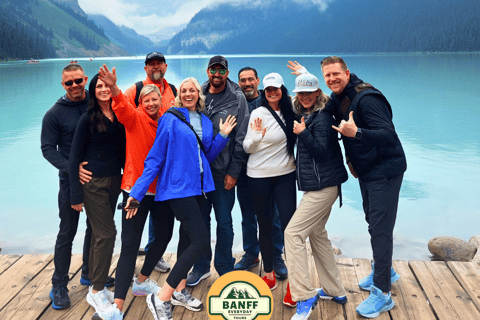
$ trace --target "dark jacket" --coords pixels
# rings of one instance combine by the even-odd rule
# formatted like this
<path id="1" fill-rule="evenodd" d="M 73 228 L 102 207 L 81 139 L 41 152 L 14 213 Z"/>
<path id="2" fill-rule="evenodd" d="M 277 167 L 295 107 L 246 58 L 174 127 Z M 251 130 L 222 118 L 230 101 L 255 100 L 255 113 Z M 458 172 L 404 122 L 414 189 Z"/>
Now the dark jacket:
<path id="1" fill-rule="evenodd" d="M 96 130 L 92 133 L 90 129 L 91 123 L 88 113 L 84 113 L 80 118 L 77 127 L 72 144 L 69 160 L 69 174 L 71 189 L 71 195 L 70 199 L 72 204 L 79 204 L 83 203 L 83 189 L 79 179 L 79 164 L 84 161 L 88 162 L 85 169 L 92 172 L 94 178 L 109 177 L 121 175 L 121 170 L 125 164 L 125 152 L 126 144 L 125 129 L 115 116 L 113 123 L 106 119 L 106 132 L 100 132 Z"/>
<path id="2" fill-rule="evenodd" d="M 296 163 L 297 169 L 297 177 L 298 189 L 301 191 L 316 191 L 328 187 L 340 185 L 348 179 L 347 173 L 343 163 L 343 159 L 336 131 L 332 127 L 335 123 L 332 113 L 318 110 L 305 119 L 306 129 L 298 134 Z"/>
<path id="3" fill-rule="evenodd" d="M 59 177 L 62 179 L 68 179 L 69 158 L 70 150 L 77 124 L 81 115 L 85 112 L 89 98 L 88 91 L 86 91 L 86 96 L 84 100 L 77 102 L 73 102 L 68 99 L 66 95 L 62 97 L 56 102 L 52 108 L 47 111 L 43 119 L 41 133 L 41 148 L 44 158 L 59 170 Z"/>
<path id="4" fill-rule="evenodd" d="M 350 161 L 359 178 L 365 180 L 377 180 L 396 176 L 406 171 L 406 158 L 400 141 L 395 131 L 391 107 L 387 100 L 380 91 L 373 89 L 363 91 L 356 96 L 357 92 L 354 87 L 364 82 L 355 75 L 351 73 L 349 82 L 343 92 L 339 95 L 332 93 L 331 98 L 332 103 L 329 107 L 334 109 L 337 113 L 339 117 L 337 121 L 343 119 L 347 122 L 350 111 L 353 111 L 353 118 L 357 126 L 362 132 L 361 139 L 351 138 L 342 136 L 346 155 Z M 351 102 L 349 109 L 343 115 L 340 109 L 340 105 L 346 96 Z"/>
<path id="5" fill-rule="evenodd" d="M 219 122 L 222 118 L 224 123 L 228 115 L 232 115 L 236 117 L 237 125 L 228 136 L 230 140 L 227 145 L 218 156 L 211 164 L 212 173 L 215 181 L 223 180 L 227 174 L 235 178 L 239 177 L 241 170 L 245 167 L 248 156 L 243 148 L 243 141 L 245 137 L 249 120 L 249 112 L 245 96 L 237 84 L 227 79 L 226 89 L 222 100 L 215 103 L 214 107 L 210 109 L 206 107 L 203 113 L 210 119 L 213 124 L 214 136 L 219 132 Z M 208 81 L 202 85 L 204 95 L 207 95 L 210 85 Z"/>

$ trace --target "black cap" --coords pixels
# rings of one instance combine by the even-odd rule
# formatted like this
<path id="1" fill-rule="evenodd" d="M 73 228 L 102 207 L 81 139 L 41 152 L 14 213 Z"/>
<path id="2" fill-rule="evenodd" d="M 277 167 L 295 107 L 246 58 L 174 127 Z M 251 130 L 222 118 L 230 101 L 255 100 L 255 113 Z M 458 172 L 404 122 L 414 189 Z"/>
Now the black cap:
<path id="1" fill-rule="evenodd" d="M 208 67 L 209 68 L 214 65 L 216 64 L 220 64 L 221 65 L 226 69 L 228 70 L 228 62 L 226 58 L 222 56 L 215 56 L 211 58 L 209 62 Z"/>
<path id="2" fill-rule="evenodd" d="M 147 55 L 145 60 L 145 64 L 148 64 L 150 61 L 158 59 L 159 60 L 163 61 L 164 63 L 166 62 L 165 58 L 163 54 L 158 52 L 152 52 Z"/>

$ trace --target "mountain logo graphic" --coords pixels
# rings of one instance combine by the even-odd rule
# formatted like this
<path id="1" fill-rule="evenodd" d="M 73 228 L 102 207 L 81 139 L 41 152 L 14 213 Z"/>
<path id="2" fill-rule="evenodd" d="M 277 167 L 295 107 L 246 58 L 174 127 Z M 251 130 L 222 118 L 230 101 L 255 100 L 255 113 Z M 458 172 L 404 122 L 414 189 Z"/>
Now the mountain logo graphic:
<path id="1" fill-rule="evenodd" d="M 217 279 L 209 291 L 207 302 L 207 312 L 211 320 L 221 319 L 228 320 L 256 320 L 270 319 L 272 312 L 272 297 L 270 289 L 262 279 L 255 274 L 245 271 L 233 271 Z"/>

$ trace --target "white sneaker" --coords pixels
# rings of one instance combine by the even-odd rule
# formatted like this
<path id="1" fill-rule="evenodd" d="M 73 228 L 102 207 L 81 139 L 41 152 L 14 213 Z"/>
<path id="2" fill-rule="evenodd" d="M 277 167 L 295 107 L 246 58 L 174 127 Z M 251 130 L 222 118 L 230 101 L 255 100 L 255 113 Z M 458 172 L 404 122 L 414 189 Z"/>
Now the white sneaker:
<path id="1" fill-rule="evenodd" d="M 147 304 L 149 308 L 152 313 L 155 320 L 171 320 L 173 319 L 172 314 L 172 305 L 170 301 L 163 302 L 159 300 L 159 299 L 156 294 L 149 294 L 146 299 Z"/>
<path id="2" fill-rule="evenodd" d="M 171 268 L 170 264 L 163 259 L 165 258 L 162 257 L 155 266 L 154 269 L 160 272 L 164 273 L 168 272 Z"/>
<path id="3" fill-rule="evenodd" d="M 192 311 L 199 311 L 203 309 L 203 304 L 200 300 L 195 298 L 184 288 L 181 292 L 174 292 L 172 296 L 172 304 L 182 306 Z"/>
<path id="4" fill-rule="evenodd" d="M 148 278 L 143 282 L 139 282 L 138 279 L 133 280 L 132 293 L 135 296 L 145 296 L 151 293 L 155 294 L 156 295 L 160 291 L 161 287 L 159 287 L 155 281 Z"/>
<path id="5" fill-rule="evenodd" d="M 94 307 L 96 312 L 104 312 L 112 306 L 105 293 L 103 290 L 98 292 L 94 294 L 92 291 L 93 286 L 89 286 L 89 291 L 86 297 L 87 302 L 93 307 Z"/>
<path id="6" fill-rule="evenodd" d="M 92 318 L 92 320 L 123 320 L 123 312 L 118 309 L 116 304 L 112 304 L 111 307 L 106 310 L 102 312 L 95 312 Z"/>
<path id="7" fill-rule="evenodd" d="M 103 291 L 105 294 L 109 302 L 112 304 L 114 303 L 114 292 L 113 292 L 109 290 L 105 287 L 104 287 Z"/>

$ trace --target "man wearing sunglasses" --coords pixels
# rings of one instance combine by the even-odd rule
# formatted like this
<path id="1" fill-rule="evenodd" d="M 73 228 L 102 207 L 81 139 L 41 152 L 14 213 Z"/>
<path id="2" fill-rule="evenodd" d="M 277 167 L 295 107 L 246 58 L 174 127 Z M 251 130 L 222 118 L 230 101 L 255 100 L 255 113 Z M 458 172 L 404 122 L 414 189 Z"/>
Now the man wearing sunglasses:
<path id="1" fill-rule="evenodd" d="M 210 232 L 210 214 L 213 206 L 217 225 L 214 265 L 216 270 L 220 276 L 233 270 L 235 260 L 232 255 L 233 237 L 232 211 L 235 200 L 235 188 L 237 179 L 246 163 L 247 155 L 243 149 L 243 142 L 247 129 L 249 114 L 247 103 L 244 95 L 239 86 L 228 78 L 228 61 L 222 56 L 214 56 L 209 61 L 207 69 L 208 81 L 203 84 L 203 93 L 206 97 L 204 114 L 212 121 L 215 135 L 219 130 L 219 122 L 221 118 L 224 123 L 228 115 L 234 115 L 237 120 L 237 125 L 229 135 L 229 142 L 218 157 L 210 164 L 215 186 L 215 191 L 208 193 L 206 202 L 202 210 L 205 222 Z M 187 278 L 187 286 L 194 286 L 210 276 L 210 263 L 212 256 L 211 249 L 204 253 Z"/>
<path id="2" fill-rule="evenodd" d="M 89 98 L 88 93 L 85 89 L 88 79 L 80 65 L 76 64 L 70 64 L 63 69 L 61 83 L 66 92 L 45 115 L 42 122 L 41 139 L 41 148 L 44 158 L 59 170 L 60 188 L 58 197 L 60 224 L 54 251 L 54 263 L 55 269 L 52 279 L 52 288 L 50 295 L 53 309 L 63 309 L 70 306 L 67 286 L 69 279 L 69 272 L 72 250 L 72 244 L 77 231 L 80 213 L 71 208 L 70 199 L 70 186 L 68 172 L 70 148 L 79 118 L 85 112 Z M 87 227 L 84 240 L 83 255 L 82 276 L 88 277 L 88 264 L 91 236 L 91 228 L 87 219 Z"/>

